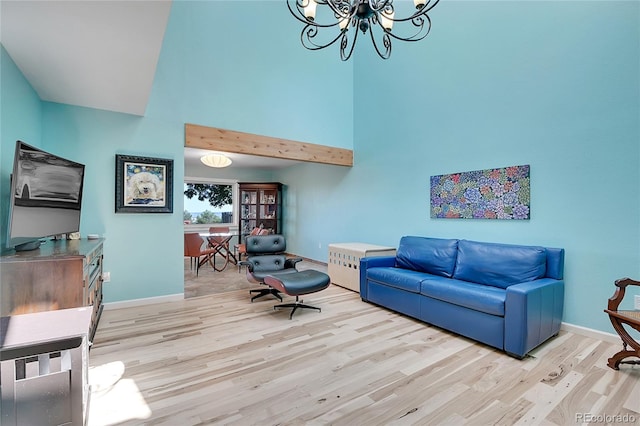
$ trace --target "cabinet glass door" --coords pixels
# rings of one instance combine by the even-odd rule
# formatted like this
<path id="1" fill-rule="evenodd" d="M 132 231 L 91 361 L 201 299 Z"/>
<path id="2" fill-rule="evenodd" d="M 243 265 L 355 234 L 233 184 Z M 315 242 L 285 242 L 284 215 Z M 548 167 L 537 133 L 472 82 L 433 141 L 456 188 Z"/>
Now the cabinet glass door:
<path id="1" fill-rule="evenodd" d="M 280 232 L 281 222 L 281 214 L 280 197 L 282 185 L 279 183 L 240 183 L 240 220 L 239 229 L 241 233 L 241 240 L 244 242 L 247 235 L 256 228 L 261 228 L 266 230 L 270 233 L 276 233 Z"/>

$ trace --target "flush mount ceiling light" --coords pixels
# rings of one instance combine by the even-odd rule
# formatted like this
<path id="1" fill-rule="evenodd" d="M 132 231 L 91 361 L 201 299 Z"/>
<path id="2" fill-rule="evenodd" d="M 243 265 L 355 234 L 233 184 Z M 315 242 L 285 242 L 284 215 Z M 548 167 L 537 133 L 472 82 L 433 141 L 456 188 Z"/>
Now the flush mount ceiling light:
<path id="1" fill-rule="evenodd" d="M 222 154 L 207 154 L 200 159 L 203 164 L 210 167 L 219 168 L 223 168 L 231 165 L 232 161 L 230 158 Z"/>
<path id="2" fill-rule="evenodd" d="M 330 46 L 340 39 L 340 55 L 342 60 L 346 62 L 350 58 L 357 40 L 359 29 L 364 35 L 368 31 L 377 54 L 384 59 L 388 59 L 391 54 L 391 39 L 414 42 L 421 40 L 427 36 L 431 28 L 431 20 L 427 13 L 441 0 L 413 0 L 414 9 L 406 18 L 395 18 L 395 7 L 392 0 L 287 0 L 287 5 L 292 15 L 304 24 L 301 34 L 302 45 L 309 50 L 319 50 Z M 335 38 L 328 38 L 328 41 L 321 41 L 315 38 L 322 30 L 333 27 L 339 31 Z M 399 32 L 392 27 L 397 21 L 403 29 Z M 323 16 L 317 20 L 316 13 Z M 318 5 L 327 7 L 318 8 Z"/>

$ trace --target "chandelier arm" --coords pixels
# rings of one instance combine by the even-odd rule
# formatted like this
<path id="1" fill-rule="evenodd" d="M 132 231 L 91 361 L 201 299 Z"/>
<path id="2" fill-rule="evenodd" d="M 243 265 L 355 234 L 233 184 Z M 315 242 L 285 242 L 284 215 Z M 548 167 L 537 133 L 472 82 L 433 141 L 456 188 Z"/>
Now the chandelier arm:
<path id="1" fill-rule="evenodd" d="M 381 50 L 376 41 L 373 29 L 370 29 L 370 36 L 374 47 L 378 55 L 383 59 L 387 59 L 390 57 L 392 48 L 391 41 L 390 37 L 391 33 L 385 30 L 382 36 L 382 44 L 384 48 L 384 51 Z"/>
<path id="2" fill-rule="evenodd" d="M 338 22 L 333 23 L 329 24 L 320 24 L 314 21 L 307 19 L 304 14 L 303 10 L 300 9 L 300 1 L 302 0 L 287 0 L 287 6 L 289 10 L 293 17 L 307 26 L 312 26 L 322 28 L 328 28 L 337 26 Z M 291 2 L 294 1 L 296 5 L 296 9 L 292 8 Z"/>
<path id="3" fill-rule="evenodd" d="M 404 18 L 397 18 L 391 19 L 395 22 L 402 22 L 411 21 L 423 15 L 427 18 L 429 18 L 427 14 L 429 12 L 438 4 L 440 0 L 434 0 L 432 4 L 430 0 L 428 0 L 423 7 L 417 9 L 416 12 L 409 16 Z"/>
<path id="4" fill-rule="evenodd" d="M 353 31 L 353 38 L 350 46 L 349 47 L 348 35 L 348 31 L 343 30 L 341 34 L 342 38 L 340 48 L 340 55 L 342 61 L 347 61 L 351 56 L 353 52 L 358 36 L 358 31 Z"/>
<path id="5" fill-rule="evenodd" d="M 409 37 L 403 37 L 393 33 L 392 31 L 385 31 L 389 36 L 395 39 L 403 41 L 413 42 L 418 41 L 423 39 L 430 33 L 431 27 L 431 21 L 430 17 L 425 15 L 425 18 L 420 17 L 415 19 L 412 21 L 413 25 L 417 27 L 416 33 Z M 424 24 L 426 20 L 426 25 Z"/>
<path id="6" fill-rule="evenodd" d="M 325 48 L 334 44 L 337 40 L 341 38 L 343 32 L 340 32 L 334 39 L 330 41 L 325 44 L 319 44 L 314 42 L 314 38 L 318 33 L 317 27 L 309 24 L 302 29 L 300 39 L 301 37 L 301 42 L 304 47 L 309 50 L 319 50 Z"/>
<path id="7" fill-rule="evenodd" d="M 350 18 L 354 15 L 357 8 L 351 5 L 351 1 L 345 0 L 315 0 L 320 5 L 327 5 L 331 10 L 334 14 L 336 18 Z M 296 0 L 299 1 L 305 1 L 303 0 Z"/>
<path id="8" fill-rule="evenodd" d="M 392 7 L 393 7 L 393 0 L 382 0 L 376 1 L 368 0 L 369 6 L 372 10 L 379 13 L 384 10 L 387 6 Z"/>

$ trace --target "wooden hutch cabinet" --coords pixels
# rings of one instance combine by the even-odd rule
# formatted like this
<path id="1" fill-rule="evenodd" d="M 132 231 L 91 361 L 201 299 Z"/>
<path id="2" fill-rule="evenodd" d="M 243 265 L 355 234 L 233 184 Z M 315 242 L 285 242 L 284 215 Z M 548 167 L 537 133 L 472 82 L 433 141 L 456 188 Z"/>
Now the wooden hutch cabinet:
<path id="1" fill-rule="evenodd" d="M 241 238 L 241 242 L 244 243 L 246 237 L 254 228 L 259 227 L 267 230 L 272 234 L 282 233 L 282 183 L 270 182 L 272 183 L 239 183 L 239 191 L 240 197 L 239 204 L 240 208 L 239 221 L 239 230 Z"/>
<path id="2" fill-rule="evenodd" d="M 0 259 L 0 313 L 2 317 L 21 314 L 79 307 L 91 307 L 92 311 L 89 333 L 89 340 L 93 339 L 102 309 L 102 283 L 103 239 L 90 240 L 82 239 L 80 240 L 52 240 L 44 242 L 38 250 L 4 253 Z"/>

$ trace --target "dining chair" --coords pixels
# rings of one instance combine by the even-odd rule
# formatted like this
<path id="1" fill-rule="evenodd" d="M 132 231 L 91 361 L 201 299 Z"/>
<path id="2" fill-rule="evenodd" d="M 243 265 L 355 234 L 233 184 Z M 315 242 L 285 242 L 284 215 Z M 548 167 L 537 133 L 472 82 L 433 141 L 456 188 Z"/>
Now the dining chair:
<path id="1" fill-rule="evenodd" d="M 212 256 L 213 260 L 213 266 L 216 271 L 221 271 L 225 269 L 229 262 L 232 255 L 229 246 L 229 242 L 232 237 L 230 233 L 230 227 L 226 226 L 221 227 L 209 227 L 209 234 L 228 234 L 226 235 L 211 235 L 207 237 L 208 247 L 215 250 L 216 253 Z M 216 265 L 215 258 L 215 254 L 219 254 L 223 259 L 223 264 L 219 269 Z M 235 262 L 235 255 L 233 255 L 234 260 Z"/>
<path id="2" fill-rule="evenodd" d="M 227 227 L 210 227 L 209 229 L 209 233 L 212 234 L 219 233 L 221 234 L 230 232 L 230 227 L 226 226 Z M 212 237 L 208 237 L 214 241 L 219 242 L 223 240 L 225 238 L 222 236 L 210 236 Z"/>
<path id="3" fill-rule="evenodd" d="M 208 248 L 203 248 L 205 241 L 198 233 L 184 233 L 184 255 L 191 258 L 192 265 L 195 265 L 196 271 L 196 275 L 198 275 L 200 267 L 211 259 L 215 254 L 216 250 Z"/>
<path id="4" fill-rule="evenodd" d="M 238 273 L 240 273 L 242 264 L 241 266 L 240 262 L 244 253 L 245 257 L 247 253 L 246 244 L 240 242 L 234 246 L 234 253 L 238 262 Z M 268 235 L 269 231 L 265 229 L 258 227 L 254 227 L 248 236 L 264 235 Z"/>
<path id="5" fill-rule="evenodd" d="M 189 252 L 188 247 L 186 243 L 186 239 L 185 237 L 184 250 L 184 257 L 189 257 L 190 259 L 190 270 L 193 270 L 194 262 L 194 258 L 189 255 Z"/>

